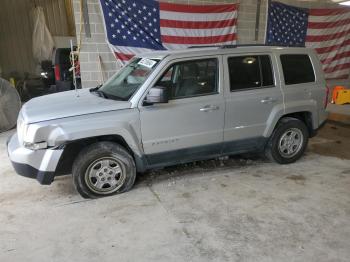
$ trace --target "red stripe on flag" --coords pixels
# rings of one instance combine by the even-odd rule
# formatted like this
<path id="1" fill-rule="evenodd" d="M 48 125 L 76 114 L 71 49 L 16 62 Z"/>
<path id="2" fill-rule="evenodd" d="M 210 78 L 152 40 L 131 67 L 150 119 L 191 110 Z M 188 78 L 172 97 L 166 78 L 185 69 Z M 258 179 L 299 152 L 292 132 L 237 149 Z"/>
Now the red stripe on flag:
<path id="1" fill-rule="evenodd" d="M 331 73 L 336 71 L 350 68 L 350 63 L 343 63 L 345 64 L 340 64 L 333 67 L 325 68 L 324 71 L 326 73 Z"/>
<path id="2" fill-rule="evenodd" d="M 344 79 L 348 79 L 349 75 L 350 74 L 344 74 L 346 75 L 342 75 L 337 77 L 330 78 L 326 78 L 326 80 L 335 80 Z"/>
<path id="3" fill-rule="evenodd" d="M 221 35 L 217 36 L 201 37 L 185 37 L 175 36 L 163 35 L 161 36 L 162 40 L 163 43 L 182 44 L 211 44 L 223 42 L 233 41 L 237 39 L 237 35 L 238 34 L 234 33 L 233 34 Z"/>
<path id="4" fill-rule="evenodd" d="M 331 52 L 336 50 L 340 48 L 345 46 L 350 45 L 350 40 L 347 40 L 345 41 L 340 44 L 335 45 L 327 47 L 317 48 L 315 48 L 315 49 L 318 54 L 322 54 Z"/>
<path id="5" fill-rule="evenodd" d="M 198 29 L 222 28 L 236 25 L 237 20 L 235 19 L 216 21 L 181 21 L 175 20 L 161 19 L 160 22 L 160 27 L 177 28 Z"/>
<path id="6" fill-rule="evenodd" d="M 350 30 L 345 30 L 347 31 L 342 31 L 334 34 L 322 35 L 307 35 L 306 38 L 306 42 L 319 42 L 331 40 L 343 37 L 350 33 Z"/>
<path id="7" fill-rule="evenodd" d="M 309 22 L 308 24 L 308 28 L 311 29 L 324 29 L 337 27 L 346 25 L 350 24 L 350 18 L 348 19 L 341 20 L 334 22 Z"/>
<path id="8" fill-rule="evenodd" d="M 163 11 L 181 12 L 186 13 L 220 13 L 229 12 L 237 10 L 238 5 L 236 4 L 231 4 L 211 5 L 195 5 L 177 4 L 161 2 L 159 2 L 160 10 Z"/>
<path id="9" fill-rule="evenodd" d="M 334 57 L 328 58 L 321 60 L 321 63 L 324 64 L 328 64 L 332 63 L 332 62 L 343 58 L 350 57 L 350 51 L 345 51 L 347 52 L 343 52 L 336 55 Z"/>
<path id="10" fill-rule="evenodd" d="M 333 16 L 342 14 L 350 12 L 350 8 L 338 8 L 334 9 L 310 9 L 309 12 L 309 16 Z"/>
<path id="11" fill-rule="evenodd" d="M 123 61 L 127 61 L 131 59 L 131 58 L 135 56 L 132 54 L 126 54 L 118 52 L 116 52 L 114 53 L 117 58 Z"/>

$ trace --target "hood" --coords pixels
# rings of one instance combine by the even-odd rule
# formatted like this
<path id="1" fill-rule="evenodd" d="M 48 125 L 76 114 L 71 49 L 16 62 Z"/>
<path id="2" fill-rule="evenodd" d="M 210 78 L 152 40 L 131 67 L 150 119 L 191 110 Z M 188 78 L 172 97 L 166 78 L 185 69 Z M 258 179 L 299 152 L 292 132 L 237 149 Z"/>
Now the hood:
<path id="1" fill-rule="evenodd" d="M 23 105 L 21 112 L 24 122 L 28 124 L 38 122 L 51 120 L 68 117 L 102 112 L 123 109 L 131 108 L 131 103 L 127 101 L 117 101 L 100 97 L 90 92 L 89 89 L 80 89 L 76 95 L 76 91 L 67 91 L 39 97 L 32 99 Z"/>

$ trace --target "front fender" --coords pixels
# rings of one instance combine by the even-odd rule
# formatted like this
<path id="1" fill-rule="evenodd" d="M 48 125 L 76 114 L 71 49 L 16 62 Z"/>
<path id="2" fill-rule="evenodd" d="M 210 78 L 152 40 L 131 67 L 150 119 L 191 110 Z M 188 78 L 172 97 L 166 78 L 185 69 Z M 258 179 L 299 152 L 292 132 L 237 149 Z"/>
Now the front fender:
<path id="1" fill-rule="evenodd" d="M 34 142 L 46 141 L 48 146 L 55 147 L 59 146 L 63 144 L 78 140 L 94 137 L 110 135 L 118 135 L 122 137 L 134 153 L 141 155 L 143 151 L 142 147 L 139 115 L 139 111 L 136 109 L 126 109 L 124 110 L 113 111 L 65 118 L 38 123 L 30 125 L 27 134 L 27 140 Z"/>

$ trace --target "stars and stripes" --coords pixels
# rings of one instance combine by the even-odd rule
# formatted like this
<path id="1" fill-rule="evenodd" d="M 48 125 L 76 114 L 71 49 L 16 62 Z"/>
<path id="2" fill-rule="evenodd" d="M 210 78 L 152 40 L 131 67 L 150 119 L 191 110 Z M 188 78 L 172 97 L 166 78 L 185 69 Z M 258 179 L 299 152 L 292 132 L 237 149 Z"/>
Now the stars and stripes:
<path id="1" fill-rule="evenodd" d="M 350 8 L 320 9 L 309 9 L 299 8 L 277 2 L 271 2 L 268 12 L 268 20 L 266 36 L 266 42 L 272 44 L 294 46 L 304 46 L 314 48 L 318 54 L 324 70 L 327 79 L 345 79 L 349 77 L 350 69 Z"/>
<path id="2" fill-rule="evenodd" d="M 103 12 L 108 41 L 117 58 L 123 61 L 127 61 L 136 54 L 152 50 L 175 49 L 185 48 L 195 45 L 230 44 L 235 44 L 237 39 L 236 29 L 238 4 L 204 5 L 192 5 L 168 3 L 160 2 L 152 0 L 100 0 L 101 6 Z"/>

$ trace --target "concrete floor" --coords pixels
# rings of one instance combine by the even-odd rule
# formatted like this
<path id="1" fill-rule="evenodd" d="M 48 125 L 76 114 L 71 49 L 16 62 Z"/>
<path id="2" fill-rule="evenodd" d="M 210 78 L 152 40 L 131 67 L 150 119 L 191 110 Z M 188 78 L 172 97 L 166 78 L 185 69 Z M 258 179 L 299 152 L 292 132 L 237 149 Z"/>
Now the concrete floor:
<path id="1" fill-rule="evenodd" d="M 312 139 L 307 154 L 297 163 L 283 166 L 257 159 L 237 158 L 221 161 L 206 161 L 196 164 L 184 165 L 150 173 L 139 178 L 134 189 L 122 195 L 96 200 L 84 200 L 75 192 L 70 176 L 58 178 L 51 186 L 40 186 L 36 181 L 18 176 L 14 172 L 8 161 L 4 143 L 11 132 L 0 134 L 0 261 L 168 261 L 318 261 L 350 261 L 350 146 L 349 127 L 343 126 L 327 125 L 316 138 Z"/>

